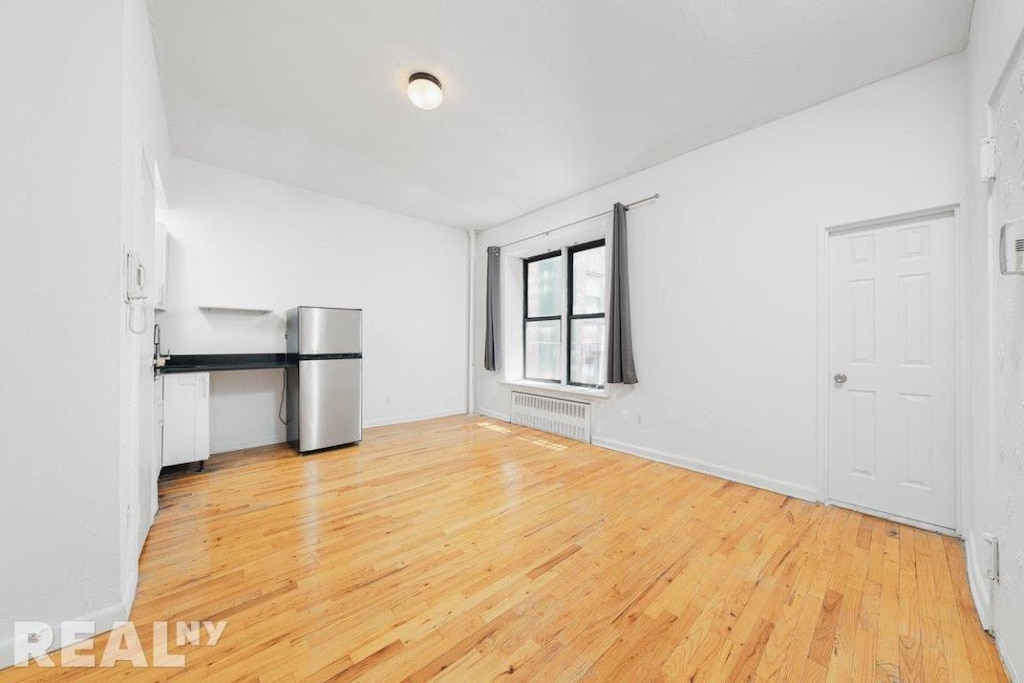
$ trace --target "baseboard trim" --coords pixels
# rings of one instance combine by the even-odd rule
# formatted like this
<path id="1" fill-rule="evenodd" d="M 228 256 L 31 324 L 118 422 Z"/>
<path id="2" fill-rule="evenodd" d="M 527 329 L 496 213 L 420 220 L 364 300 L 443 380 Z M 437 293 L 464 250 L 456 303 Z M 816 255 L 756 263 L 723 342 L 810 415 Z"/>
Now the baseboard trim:
<path id="1" fill-rule="evenodd" d="M 121 604 L 124 606 L 126 614 L 130 614 L 138 589 L 139 576 L 138 569 L 138 560 L 136 559 L 134 568 L 122 593 Z"/>
<path id="2" fill-rule="evenodd" d="M 975 608 L 983 627 L 989 631 L 993 628 L 991 607 L 992 595 L 992 583 L 986 576 L 984 570 L 980 567 L 977 555 L 978 542 L 974 534 L 968 533 L 964 541 L 964 547 L 968 584 Z"/>
<path id="3" fill-rule="evenodd" d="M 87 614 L 68 619 L 67 621 L 82 621 L 96 623 L 96 635 L 113 630 L 115 622 L 128 621 L 135 595 L 134 586 L 137 585 L 138 577 L 136 573 L 129 583 L 133 589 L 128 599 Z M 14 637 L 0 642 L 0 671 L 20 663 L 15 661 Z M 47 652 L 53 652 L 73 643 L 61 643 L 60 622 L 50 622 L 49 626 L 54 634 L 54 642 Z"/>
<path id="4" fill-rule="evenodd" d="M 464 407 L 459 407 L 438 411 L 376 420 L 366 421 L 362 427 L 369 428 L 394 425 L 453 416 L 460 415 L 465 415 L 466 411 Z"/>
<path id="5" fill-rule="evenodd" d="M 814 487 L 801 485 L 700 460 L 645 447 L 638 446 L 611 439 L 594 437 L 591 442 L 597 446 L 675 466 L 705 474 L 812 502 L 818 502 L 817 493 Z"/>
<path id="6" fill-rule="evenodd" d="M 215 455 L 254 448 L 257 448 L 286 442 L 286 438 L 284 434 L 277 434 L 255 439 L 247 439 L 217 444 L 215 449 L 211 447 L 211 454 Z"/>
<path id="7" fill-rule="evenodd" d="M 476 415 L 477 414 L 506 422 L 511 422 L 509 415 L 477 407 L 476 411 Z"/>
<path id="8" fill-rule="evenodd" d="M 992 606 L 993 594 L 992 583 L 986 576 L 978 561 L 976 551 L 978 544 L 974 535 L 969 533 L 966 538 L 964 548 L 968 578 L 968 585 L 975 608 L 983 627 L 991 633 L 994 628 Z M 1002 638 L 997 631 L 994 637 L 995 644 L 1005 671 L 1011 683 L 1024 683 L 1019 670 L 1012 659 Z"/>
<path id="9" fill-rule="evenodd" d="M 1002 639 L 997 635 L 995 639 L 997 649 L 999 653 L 1007 675 L 1011 683 L 1024 683 L 1023 679 L 1009 656 Z"/>
<path id="10" fill-rule="evenodd" d="M 446 410 L 426 413 L 364 422 L 363 427 L 368 428 L 380 427 L 451 416 L 466 414 L 465 408 L 453 408 Z M 216 455 L 254 448 L 276 445 L 286 442 L 283 434 L 257 439 L 252 439 L 224 444 L 219 444 L 216 451 L 211 454 Z"/>

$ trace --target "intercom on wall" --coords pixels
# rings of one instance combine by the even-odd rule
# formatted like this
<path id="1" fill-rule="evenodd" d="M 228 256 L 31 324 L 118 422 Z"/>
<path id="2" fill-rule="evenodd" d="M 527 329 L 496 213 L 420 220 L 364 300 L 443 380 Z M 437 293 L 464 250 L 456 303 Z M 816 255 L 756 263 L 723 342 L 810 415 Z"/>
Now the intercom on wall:
<path id="1" fill-rule="evenodd" d="M 124 250 L 124 302 L 129 305 L 128 316 L 128 329 L 135 334 L 143 334 L 146 330 L 147 326 L 145 306 L 144 302 L 147 298 L 145 289 L 146 285 L 146 269 L 142 257 L 136 252 Z"/>
<path id="2" fill-rule="evenodd" d="M 1004 224 L 1000 231 L 1000 274 L 1015 274 L 1024 275 L 1024 220 L 1016 220 Z"/>
<path id="3" fill-rule="evenodd" d="M 126 255 L 126 300 L 130 301 L 146 299 L 145 289 L 146 279 L 146 272 L 145 265 L 141 257 L 138 253 L 129 251 Z"/>

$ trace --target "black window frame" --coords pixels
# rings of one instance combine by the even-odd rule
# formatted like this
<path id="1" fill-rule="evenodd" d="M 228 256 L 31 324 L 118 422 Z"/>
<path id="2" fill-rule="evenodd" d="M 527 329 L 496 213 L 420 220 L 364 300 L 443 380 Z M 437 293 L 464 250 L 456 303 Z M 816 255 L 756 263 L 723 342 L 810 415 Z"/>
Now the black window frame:
<path id="1" fill-rule="evenodd" d="M 566 266 L 567 278 L 566 325 L 565 340 L 566 385 L 598 389 L 604 388 L 602 383 L 595 383 L 573 382 L 571 373 L 572 365 L 571 351 L 572 347 L 572 324 L 574 320 L 595 319 L 607 319 L 607 301 L 605 301 L 604 309 L 601 313 L 585 314 L 574 314 L 574 279 L 573 266 L 575 253 L 606 246 L 606 242 L 604 238 L 580 244 L 571 246 L 566 249 L 567 262 Z"/>
<path id="2" fill-rule="evenodd" d="M 563 300 L 562 311 L 556 315 L 529 317 L 529 265 L 535 262 L 565 256 L 561 249 L 523 259 L 523 328 L 522 332 L 523 354 L 523 376 L 526 380 L 555 384 L 562 384 L 561 379 L 531 378 L 526 373 L 526 352 L 527 347 L 526 338 L 528 323 L 558 320 L 561 328 L 564 328 L 564 313 L 567 308 Z M 564 348 L 565 330 L 560 328 L 560 345 Z M 563 281 L 560 286 L 564 285 Z"/>

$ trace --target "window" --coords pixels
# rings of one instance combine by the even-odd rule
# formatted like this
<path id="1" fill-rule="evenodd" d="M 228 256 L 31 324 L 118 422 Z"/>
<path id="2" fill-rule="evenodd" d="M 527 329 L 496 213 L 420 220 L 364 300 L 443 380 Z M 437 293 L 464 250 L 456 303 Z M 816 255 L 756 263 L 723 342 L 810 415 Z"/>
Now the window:
<path id="1" fill-rule="evenodd" d="M 605 335 L 606 293 L 606 261 L 605 240 L 598 240 L 535 256 L 524 260 L 524 379 L 599 388 L 602 384 L 602 358 Z"/>
<path id="2" fill-rule="evenodd" d="M 568 311 L 569 325 L 568 345 L 569 351 L 568 384 L 597 387 L 601 385 L 601 360 L 605 336 L 606 292 L 605 280 L 606 260 L 604 240 L 572 247 L 567 250 L 569 258 L 569 307 Z"/>
<path id="3" fill-rule="evenodd" d="M 560 382 L 561 378 L 563 294 L 562 252 L 558 251 L 537 256 L 524 260 L 524 377 L 528 379 L 553 382 Z"/>

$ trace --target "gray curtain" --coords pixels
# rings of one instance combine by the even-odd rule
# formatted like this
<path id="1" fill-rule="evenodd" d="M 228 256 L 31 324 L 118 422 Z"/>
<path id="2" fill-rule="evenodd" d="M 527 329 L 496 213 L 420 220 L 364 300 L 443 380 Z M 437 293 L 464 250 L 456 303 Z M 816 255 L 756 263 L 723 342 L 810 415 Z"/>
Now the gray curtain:
<path id="1" fill-rule="evenodd" d="M 484 363 L 485 370 L 495 371 L 500 353 L 500 318 L 501 314 L 500 305 L 500 247 L 488 247 L 487 251 L 486 296 L 486 325 Z"/>
<path id="2" fill-rule="evenodd" d="M 607 317 L 608 323 L 608 352 L 607 383 L 635 384 L 638 382 L 634 364 L 631 325 L 628 274 L 628 259 L 626 229 L 626 207 L 617 202 L 614 206 L 611 277 L 611 291 Z"/>

